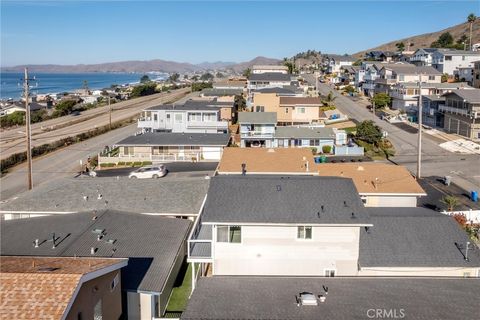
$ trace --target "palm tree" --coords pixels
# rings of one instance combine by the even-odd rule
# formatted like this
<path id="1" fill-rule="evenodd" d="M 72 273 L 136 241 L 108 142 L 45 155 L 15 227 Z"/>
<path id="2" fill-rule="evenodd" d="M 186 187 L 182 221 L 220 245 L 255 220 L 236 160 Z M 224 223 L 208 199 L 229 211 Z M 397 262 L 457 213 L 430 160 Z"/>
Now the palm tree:
<path id="1" fill-rule="evenodd" d="M 442 198 L 441 201 L 443 203 L 447 206 L 447 210 L 449 211 L 453 211 L 459 204 L 459 199 L 454 196 L 449 195 Z"/>
<path id="2" fill-rule="evenodd" d="M 474 13 L 468 14 L 467 21 L 470 25 L 470 40 L 469 42 L 470 46 L 470 51 L 471 51 L 473 46 L 472 45 L 472 32 L 473 24 L 477 18 Z"/>

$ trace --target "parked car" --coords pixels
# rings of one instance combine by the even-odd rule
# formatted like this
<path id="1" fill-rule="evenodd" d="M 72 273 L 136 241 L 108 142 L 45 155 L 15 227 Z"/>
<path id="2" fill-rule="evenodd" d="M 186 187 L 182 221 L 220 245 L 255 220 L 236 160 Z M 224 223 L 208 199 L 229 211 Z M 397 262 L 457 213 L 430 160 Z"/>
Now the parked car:
<path id="1" fill-rule="evenodd" d="M 140 178 L 138 179 L 158 178 L 163 177 L 167 174 L 167 170 L 165 166 L 164 165 L 161 165 L 157 166 L 152 166 L 142 167 L 134 171 L 129 174 L 129 178 L 135 178 L 133 179 Z"/>

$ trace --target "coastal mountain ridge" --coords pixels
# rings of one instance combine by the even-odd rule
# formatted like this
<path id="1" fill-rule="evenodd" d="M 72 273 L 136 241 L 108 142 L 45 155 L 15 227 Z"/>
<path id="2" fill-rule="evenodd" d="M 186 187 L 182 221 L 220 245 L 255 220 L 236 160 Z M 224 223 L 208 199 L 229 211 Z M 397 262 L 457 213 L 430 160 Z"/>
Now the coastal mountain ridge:
<path id="1" fill-rule="evenodd" d="M 186 63 L 157 59 L 145 61 L 135 60 L 115 62 L 95 64 L 59 65 L 54 64 L 36 65 L 21 65 L 10 67 L 1 67 L 2 72 L 22 72 L 26 66 L 31 72 L 60 73 L 76 73 L 99 72 L 122 72 L 126 73 L 141 72 L 160 72 L 173 73 L 175 72 L 184 73 L 211 70 L 226 69 L 231 69 L 240 72 L 256 64 L 279 64 L 281 60 L 269 58 L 259 56 L 249 61 L 239 63 L 218 61 L 216 62 L 205 62 L 197 64 Z"/>
<path id="2" fill-rule="evenodd" d="M 452 35 L 455 41 L 463 35 L 469 37 L 470 27 L 469 22 L 465 22 L 436 32 L 427 33 L 396 40 L 365 50 L 352 54 L 356 57 L 364 57 L 365 52 L 376 51 L 398 51 L 396 44 L 402 42 L 405 44 L 405 48 L 407 48 L 409 42 L 414 44 L 409 47 L 410 51 L 414 51 L 420 48 L 429 48 L 433 42 L 437 40 L 441 34 L 448 32 Z M 480 42 L 480 19 L 477 18 L 473 24 L 472 33 L 472 43 L 475 44 Z"/>

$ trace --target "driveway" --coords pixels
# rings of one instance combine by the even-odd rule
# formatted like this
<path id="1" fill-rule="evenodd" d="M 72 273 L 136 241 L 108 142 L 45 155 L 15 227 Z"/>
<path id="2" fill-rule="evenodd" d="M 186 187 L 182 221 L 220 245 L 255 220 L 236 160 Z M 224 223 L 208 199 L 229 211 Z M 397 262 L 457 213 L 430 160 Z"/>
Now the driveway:
<path id="1" fill-rule="evenodd" d="M 177 162 L 173 163 L 165 163 L 169 174 L 176 173 L 199 172 L 213 172 L 216 168 L 218 166 L 218 162 L 200 162 L 196 163 L 186 162 Z M 100 170 L 96 171 L 98 177 L 105 177 L 128 176 L 130 172 L 138 168 L 131 167 L 127 168 L 109 169 L 104 170 Z"/>

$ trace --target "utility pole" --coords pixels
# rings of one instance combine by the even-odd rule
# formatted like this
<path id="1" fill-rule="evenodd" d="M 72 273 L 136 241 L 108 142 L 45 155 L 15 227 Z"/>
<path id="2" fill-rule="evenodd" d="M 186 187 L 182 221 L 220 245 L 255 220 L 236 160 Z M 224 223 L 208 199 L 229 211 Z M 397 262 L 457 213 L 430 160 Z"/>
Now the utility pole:
<path id="1" fill-rule="evenodd" d="M 422 114 L 423 110 L 422 103 L 422 76 L 420 73 L 419 78 L 419 84 L 418 88 L 419 88 L 418 109 L 418 146 L 417 165 L 417 169 L 416 178 L 418 181 L 421 177 L 421 162 L 422 140 Z"/>
<path id="2" fill-rule="evenodd" d="M 113 129 L 112 128 L 112 110 L 110 98 L 110 93 L 108 96 L 109 115 L 109 130 Z"/>
<path id="3" fill-rule="evenodd" d="M 28 190 L 31 190 L 33 188 L 32 165 L 31 142 L 30 112 L 29 93 L 29 80 L 35 80 L 28 78 L 28 70 L 29 69 L 25 68 L 24 73 L 24 94 L 25 100 L 26 122 L 26 143 L 27 151 L 26 149 L 27 161 L 27 169 L 28 167 L 27 180 Z"/>

